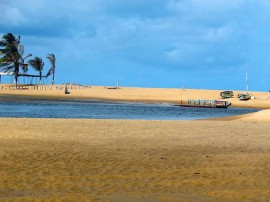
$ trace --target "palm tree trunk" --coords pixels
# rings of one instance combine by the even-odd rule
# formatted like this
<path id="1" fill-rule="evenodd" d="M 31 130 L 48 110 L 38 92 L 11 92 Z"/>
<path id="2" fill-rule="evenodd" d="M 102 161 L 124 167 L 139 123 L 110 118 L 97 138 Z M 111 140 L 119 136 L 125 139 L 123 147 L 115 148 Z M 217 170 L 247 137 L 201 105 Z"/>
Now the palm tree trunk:
<path id="1" fill-rule="evenodd" d="M 42 72 L 40 72 L 40 79 L 39 83 L 41 86 L 42 82 Z"/>
<path id="2" fill-rule="evenodd" d="M 16 88 L 17 90 L 18 77 L 18 75 L 15 75 L 15 82 Z"/>
<path id="3" fill-rule="evenodd" d="M 52 85 L 54 85 L 54 72 L 53 72 Z"/>
<path id="4" fill-rule="evenodd" d="M 18 72 L 19 71 L 15 70 L 15 82 L 16 88 L 17 90 L 18 78 Z"/>
<path id="5" fill-rule="evenodd" d="M 18 78 L 19 70 L 19 65 L 16 61 L 15 66 L 15 70 L 14 71 L 15 75 L 15 79 L 16 89 L 17 89 Z"/>

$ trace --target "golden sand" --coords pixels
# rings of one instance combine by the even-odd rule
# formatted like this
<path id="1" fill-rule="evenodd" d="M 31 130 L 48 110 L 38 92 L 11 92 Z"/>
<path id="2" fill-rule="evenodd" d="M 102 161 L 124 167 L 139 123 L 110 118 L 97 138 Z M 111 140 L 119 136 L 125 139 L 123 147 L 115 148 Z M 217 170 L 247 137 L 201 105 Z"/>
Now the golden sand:
<path id="1" fill-rule="evenodd" d="M 215 120 L 193 121 L 147 121 L 103 120 L 47 119 L 24 119 L 0 118 L 0 201 L 136 201 L 142 201 L 146 202 L 161 201 L 268 201 L 270 196 L 270 160 L 270 109 L 251 114 Z M 175 101 L 183 90 L 177 89 L 153 89 L 145 90 L 128 88 L 124 89 L 110 90 L 100 87 L 93 87 L 89 89 L 76 89 L 69 94 L 75 97 L 81 92 L 85 98 L 122 99 L 125 95 L 127 100 L 135 99 L 149 101 Z M 199 92 L 202 99 L 212 98 L 219 91 L 206 91 L 185 90 L 181 97 L 197 98 Z M 244 102 L 249 106 L 268 106 L 268 94 L 258 93 L 260 99 Z M 45 90 L 35 94 L 34 90 L 5 90 L 7 94 L 25 94 L 49 96 Z M 52 90 L 56 97 L 62 96 L 63 91 Z"/>
<path id="2" fill-rule="evenodd" d="M 27 200 L 39 201 L 43 200 L 70 201 L 268 201 L 270 194 L 270 174 L 269 170 L 270 146 L 269 136 L 270 126 L 269 122 L 260 122 L 256 123 L 244 120 L 226 121 L 139 121 L 105 120 L 33 119 L 1 119 L 0 120 L 0 169 L 0 200 L 5 201 Z"/>
<path id="3" fill-rule="evenodd" d="M 46 86 L 38 86 L 34 86 L 27 87 L 29 89 L 9 89 L 9 85 L 0 85 L 0 95 L 17 95 L 39 97 L 54 99 L 86 99 L 109 100 L 130 101 L 153 102 L 157 103 L 162 102 L 180 103 L 181 100 L 186 101 L 189 99 L 198 99 L 219 100 L 221 99 L 220 94 L 221 90 L 206 90 L 186 89 L 154 88 L 140 88 L 120 87 L 120 89 L 110 89 L 107 87 L 102 86 L 82 87 L 84 86 L 68 85 L 70 94 L 66 95 L 64 93 L 64 85 Z M 235 97 L 228 99 L 232 104 L 232 106 L 239 107 L 269 108 L 270 108 L 270 92 L 249 92 L 256 97 L 256 99 L 247 101 L 241 101 L 237 98 L 237 94 L 242 92 L 240 91 L 234 91 Z"/>

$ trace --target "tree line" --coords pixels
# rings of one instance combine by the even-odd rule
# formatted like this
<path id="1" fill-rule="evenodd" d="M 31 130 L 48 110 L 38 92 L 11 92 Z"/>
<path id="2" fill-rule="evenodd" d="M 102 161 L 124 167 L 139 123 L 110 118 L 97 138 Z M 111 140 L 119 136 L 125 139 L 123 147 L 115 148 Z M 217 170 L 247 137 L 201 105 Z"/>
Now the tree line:
<path id="1" fill-rule="evenodd" d="M 28 67 L 31 66 L 34 70 L 38 72 L 38 77 L 39 75 L 40 80 L 39 84 L 41 84 L 42 79 L 43 75 L 42 75 L 44 64 L 44 63 L 41 57 L 35 57 L 31 59 L 32 55 L 31 53 L 25 56 L 25 52 L 24 47 L 20 42 L 21 38 L 20 36 L 16 37 L 11 33 L 8 33 L 3 36 L 1 41 L 0 42 L 0 70 L 5 72 L 5 73 L 9 72 L 14 74 L 15 78 L 16 88 L 17 86 L 18 78 L 20 75 L 20 68 L 23 73 L 25 73 L 28 71 Z M 51 67 L 45 76 L 46 78 L 52 75 L 52 85 L 54 84 L 55 68 L 56 59 L 54 53 L 53 55 L 52 53 L 47 55 L 47 59 L 48 59 L 51 65 Z M 26 61 L 27 58 L 29 58 L 27 62 Z"/>

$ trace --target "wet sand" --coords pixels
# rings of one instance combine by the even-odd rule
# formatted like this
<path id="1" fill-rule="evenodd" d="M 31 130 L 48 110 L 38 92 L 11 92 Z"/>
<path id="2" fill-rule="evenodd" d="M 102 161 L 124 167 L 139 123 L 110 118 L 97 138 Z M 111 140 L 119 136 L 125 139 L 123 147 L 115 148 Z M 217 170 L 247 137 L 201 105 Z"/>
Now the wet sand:
<path id="1" fill-rule="evenodd" d="M 104 120 L 48 119 L 24 119 L 0 118 L 0 201 L 136 201 L 182 201 L 268 201 L 270 194 L 270 160 L 270 110 L 264 110 L 256 113 L 214 120 L 192 121 L 148 121 Z"/>

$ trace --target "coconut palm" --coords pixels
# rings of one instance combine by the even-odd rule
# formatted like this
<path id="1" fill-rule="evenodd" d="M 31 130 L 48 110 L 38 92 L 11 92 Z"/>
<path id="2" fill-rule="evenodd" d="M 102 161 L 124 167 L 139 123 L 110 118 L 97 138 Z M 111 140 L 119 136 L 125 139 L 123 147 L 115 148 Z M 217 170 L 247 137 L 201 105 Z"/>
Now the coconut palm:
<path id="1" fill-rule="evenodd" d="M 53 74 L 52 83 L 52 85 L 54 85 L 54 81 L 55 69 L 55 65 L 56 59 L 54 54 L 48 54 L 47 58 L 48 58 L 51 64 L 51 68 L 50 69 L 46 75 L 46 78 L 52 74 Z"/>
<path id="2" fill-rule="evenodd" d="M 16 86 L 17 88 L 17 84 L 19 73 L 19 68 L 21 67 L 24 72 L 27 68 L 28 66 L 29 65 L 25 64 L 24 60 L 32 55 L 30 54 L 25 57 L 23 57 L 24 51 L 24 47 L 20 43 L 20 35 L 17 39 L 12 33 L 8 33 L 3 36 L 1 41 L 0 42 L 0 57 L 1 55 L 0 64 L 0 68 L 5 72 L 13 72 L 15 76 L 15 80 Z"/>
<path id="3" fill-rule="evenodd" d="M 35 57 L 35 58 L 28 61 L 28 63 L 32 68 L 33 66 L 33 69 L 39 72 L 40 81 L 39 84 L 41 84 L 42 78 L 42 73 L 44 65 L 44 63 L 41 58 L 37 57 Z"/>

